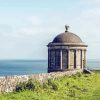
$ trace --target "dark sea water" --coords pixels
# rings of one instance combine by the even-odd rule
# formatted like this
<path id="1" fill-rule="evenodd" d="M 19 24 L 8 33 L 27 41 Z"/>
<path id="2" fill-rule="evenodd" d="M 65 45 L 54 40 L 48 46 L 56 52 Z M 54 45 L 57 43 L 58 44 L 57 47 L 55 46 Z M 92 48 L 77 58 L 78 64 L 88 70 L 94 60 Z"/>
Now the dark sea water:
<path id="1" fill-rule="evenodd" d="M 46 60 L 1 60 L 0 63 L 0 76 L 13 75 L 22 75 L 26 74 L 41 73 L 47 73 L 47 68 L 48 64 Z M 87 63 L 88 68 L 91 69 L 100 70 L 100 60 L 88 60 Z"/>

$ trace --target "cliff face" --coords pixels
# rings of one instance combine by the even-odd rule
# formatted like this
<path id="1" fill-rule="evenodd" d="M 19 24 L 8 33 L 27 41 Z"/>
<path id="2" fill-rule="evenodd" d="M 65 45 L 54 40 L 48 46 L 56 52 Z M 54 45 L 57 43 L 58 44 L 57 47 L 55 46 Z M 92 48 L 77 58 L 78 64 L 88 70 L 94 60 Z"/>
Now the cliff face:
<path id="1" fill-rule="evenodd" d="M 8 76 L 0 77 L 0 93 L 7 92 L 13 92 L 15 89 L 17 84 L 21 82 L 25 82 L 29 80 L 30 79 L 37 80 L 41 82 L 43 82 L 50 78 L 57 78 L 67 75 L 71 76 L 69 75 L 76 74 L 78 72 L 82 72 L 82 70 L 73 70 L 73 71 L 59 72 L 46 73 L 36 74 L 28 75 L 24 75 L 16 76 L 18 75 L 12 76 Z"/>

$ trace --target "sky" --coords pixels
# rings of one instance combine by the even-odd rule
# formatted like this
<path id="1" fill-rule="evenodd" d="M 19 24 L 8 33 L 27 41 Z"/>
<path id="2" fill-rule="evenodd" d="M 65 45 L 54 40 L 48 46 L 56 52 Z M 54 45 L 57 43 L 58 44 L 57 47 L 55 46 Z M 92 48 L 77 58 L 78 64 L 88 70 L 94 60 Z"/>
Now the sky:
<path id="1" fill-rule="evenodd" d="M 67 24 L 70 26 L 69 31 L 74 33 L 78 35 L 88 46 L 87 51 L 87 59 L 100 59 L 100 0 L 0 0 L 0 59 L 31 59 L 35 60 L 36 59 L 47 59 L 47 47 L 46 45 L 53 40 L 56 35 L 65 31 L 65 25 Z"/>

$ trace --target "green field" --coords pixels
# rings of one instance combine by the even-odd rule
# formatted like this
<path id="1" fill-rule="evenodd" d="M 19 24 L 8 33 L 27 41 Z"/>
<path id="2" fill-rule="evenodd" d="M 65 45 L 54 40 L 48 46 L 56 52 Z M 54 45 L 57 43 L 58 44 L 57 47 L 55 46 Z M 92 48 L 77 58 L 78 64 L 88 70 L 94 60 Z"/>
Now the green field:
<path id="1" fill-rule="evenodd" d="M 49 80 L 41 85 L 39 82 L 34 82 L 34 89 L 30 90 L 27 89 L 20 92 L 16 92 L 10 93 L 0 94 L 0 100 L 100 100 L 100 73 L 99 71 L 95 71 L 97 72 L 94 72 L 94 74 L 82 74 L 78 73 L 75 75 L 69 76 L 65 76 L 61 78 L 55 79 L 47 79 Z"/>

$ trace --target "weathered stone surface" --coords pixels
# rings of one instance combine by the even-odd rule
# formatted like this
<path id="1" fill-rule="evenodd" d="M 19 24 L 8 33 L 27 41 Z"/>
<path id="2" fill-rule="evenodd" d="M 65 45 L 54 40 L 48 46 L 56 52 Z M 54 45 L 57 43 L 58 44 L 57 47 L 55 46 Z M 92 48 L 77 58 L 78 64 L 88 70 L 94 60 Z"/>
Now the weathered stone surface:
<path id="1" fill-rule="evenodd" d="M 65 31 L 65 32 L 58 35 L 54 38 L 54 40 L 47 45 L 48 49 L 48 72 L 52 72 L 63 71 L 77 69 L 82 69 L 86 67 L 86 53 L 87 45 L 82 41 L 80 37 L 75 34 L 68 31 Z M 58 52 L 59 50 L 59 54 Z"/>
<path id="2" fill-rule="evenodd" d="M 17 84 L 21 82 L 26 82 L 30 79 L 37 80 L 41 82 L 43 82 L 50 78 L 58 78 L 63 76 L 68 75 L 76 74 L 78 72 L 82 72 L 82 70 L 75 70 L 71 71 L 59 72 L 46 73 L 36 74 L 28 75 L 24 75 L 16 76 L 18 75 L 12 76 L 10 76 L 0 77 L 0 93 L 5 92 L 13 92 L 14 91 Z"/>

